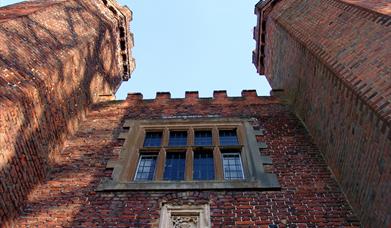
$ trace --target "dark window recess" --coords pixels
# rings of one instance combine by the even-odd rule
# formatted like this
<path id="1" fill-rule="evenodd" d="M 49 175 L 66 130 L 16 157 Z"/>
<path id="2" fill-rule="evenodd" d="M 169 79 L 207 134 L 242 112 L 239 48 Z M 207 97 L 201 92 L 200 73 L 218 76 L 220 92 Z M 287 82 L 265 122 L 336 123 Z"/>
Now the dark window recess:
<path id="1" fill-rule="evenodd" d="M 221 130 L 219 131 L 220 143 L 222 145 L 239 145 L 237 137 L 236 130 Z"/>
<path id="2" fill-rule="evenodd" d="M 195 151 L 194 154 L 193 175 L 193 179 L 196 180 L 213 180 L 215 177 L 214 171 L 214 167 L 213 152 L 205 152 Z"/>
<path id="3" fill-rule="evenodd" d="M 147 132 L 145 136 L 144 143 L 144 147 L 159 147 L 161 144 L 162 136 L 162 132 Z"/>
<path id="4" fill-rule="evenodd" d="M 156 165 L 157 155 L 141 155 L 139 161 L 135 178 L 136 181 L 151 180 L 155 179 L 154 178 L 155 170 Z"/>
<path id="5" fill-rule="evenodd" d="M 167 153 L 166 158 L 164 173 L 164 180 L 184 180 L 185 164 L 185 159 L 186 155 L 185 152 L 175 152 L 171 153 Z"/>
<path id="6" fill-rule="evenodd" d="M 110 11 L 111 11 L 116 15 L 117 15 L 117 11 L 111 6 L 109 7 Z"/>
<path id="7" fill-rule="evenodd" d="M 125 35 L 125 31 L 124 27 L 120 27 L 120 37 L 124 37 Z"/>
<path id="8" fill-rule="evenodd" d="M 212 132 L 210 131 L 196 131 L 195 134 L 195 145 L 200 146 L 208 146 L 212 145 Z"/>
<path id="9" fill-rule="evenodd" d="M 125 41 L 122 41 L 121 39 L 120 44 L 121 50 L 125 50 L 126 49 L 126 45 Z"/>
<path id="10" fill-rule="evenodd" d="M 222 154 L 223 162 L 224 175 L 224 179 L 229 180 L 242 179 L 244 178 L 242 165 L 240 153 L 238 152 L 233 152 L 229 153 L 224 153 Z"/>
<path id="11" fill-rule="evenodd" d="M 170 146 L 186 146 L 187 144 L 187 132 L 185 131 L 173 131 L 175 132 L 170 132 L 169 145 Z"/>

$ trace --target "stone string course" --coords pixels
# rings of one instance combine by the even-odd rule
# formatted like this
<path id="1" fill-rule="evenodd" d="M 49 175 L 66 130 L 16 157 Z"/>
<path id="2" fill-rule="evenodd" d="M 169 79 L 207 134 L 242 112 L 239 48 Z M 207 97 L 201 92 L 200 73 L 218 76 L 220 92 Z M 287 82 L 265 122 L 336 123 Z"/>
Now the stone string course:
<path id="1" fill-rule="evenodd" d="M 213 98 L 199 98 L 197 92 L 187 92 L 185 98 L 176 99 L 170 98 L 170 93 L 158 93 L 155 99 L 144 100 L 139 93 L 129 94 L 125 101 L 110 101 L 96 104 L 81 124 L 79 130 L 67 141 L 57 161 L 53 166 L 51 174 L 29 194 L 28 201 L 21 215 L 14 223 L 17 227 L 53 226 L 68 227 L 158 227 L 161 204 L 181 205 L 186 204 L 201 205 L 209 202 L 211 209 L 211 221 L 213 227 L 266 227 L 277 224 L 281 227 L 359 227 L 360 223 L 354 215 L 339 186 L 312 140 L 301 123 L 290 110 L 275 97 L 258 97 L 255 91 L 244 91 L 241 97 L 227 97 L 225 91 L 215 91 Z M 267 170 L 276 174 L 282 187 L 280 191 L 186 191 L 182 192 L 164 191 L 149 191 L 99 192 L 95 191 L 102 178 L 110 178 L 112 170 L 105 168 L 108 160 L 118 158 L 123 140 L 118 140 L 118 135 L 123 131 L 122 127 L 126 119 L 158 119 L 172 116 L 210 116 L 255 118 L 252 123 L 255 128 L 264 130 L 264 134 L 257 137 L 258 141 L 266 142 L 268 147 L 259 152 L 272 158 L 274 164 Z"/>

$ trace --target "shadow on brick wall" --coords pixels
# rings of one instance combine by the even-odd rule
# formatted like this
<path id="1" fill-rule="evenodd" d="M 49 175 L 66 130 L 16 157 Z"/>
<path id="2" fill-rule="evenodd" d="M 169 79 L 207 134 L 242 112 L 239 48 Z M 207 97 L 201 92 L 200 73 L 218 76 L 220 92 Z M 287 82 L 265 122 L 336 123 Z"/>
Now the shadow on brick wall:
<path id="1" fill-rule="evenodd" d="M 111 58 L 112 63 L 116 62 L 115 50 L 117 41 L 112 26 L 99 15 L 89 11 L 89 15 L 96 19 L 98 37 L 92 37 L 88 40 L 80 32 L 75 30 L 77 24 L 87 26 L 90 21 L 78 21 L 86 16 L 85 6 L 63 7 L 63 12 L 66 19 L 62 27 L 63 31 L 52 31 L 51 27 L 38 22 L 29 16 L 15 20 L 15 27 L 8 27 L 4 24 L 0 24 L 0 32 L 7 40 L 7 45 L 1 46 L 6 55 L 0 55 L 0 67 L 12 73 L 8 75 L 2 75 L 1 83 L 3 88 L 0 94 L 0 100 L 3 107 L 4 125 L 0 128 L 5 131 L 6 139 L 10 143 L 3 147 L 2 153 L 5 164 L 0 171 L 0 187 L 2 191 L 0 202 L 0 224 L 11 225 L 12 219 L 20 209 L 32 189 L 44 180 L 50 165 L 54 171 L 58 168 L 58 155 L 67 136 L 75 131 L 79 121 L 84 115 L 93 98 L 91 87 L 104 87 L 100 84 L 94 84 L 97 76 L 103 78 L 102 84 L 109 85 L 113 89 L 117 86 L 111 81 L 105 81 L 110 74 L 118 74 L 118 72 L 105 72 L 103 62 Z M 112 56 L 102 56 L 100 50 L 108 34 Z"/>

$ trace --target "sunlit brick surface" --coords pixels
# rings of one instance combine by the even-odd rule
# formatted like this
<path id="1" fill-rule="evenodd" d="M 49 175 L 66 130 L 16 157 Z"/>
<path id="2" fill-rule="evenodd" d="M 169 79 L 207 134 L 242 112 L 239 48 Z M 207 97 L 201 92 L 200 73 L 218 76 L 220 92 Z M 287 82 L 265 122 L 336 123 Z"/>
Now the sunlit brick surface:
<path id="1" fill-rule="evenodd" d="M 255 32 L 258 48 L 255 53 L 254 60 L 259 72 L 265 74 L 274 90 L 289 103 L 296 114 L 305 124 L 328 164 L 364 225 L 370 227 L 389 227 L 391 223 L 391 196 L 390 191 L 391 171 L 391 67 L 390 54 L 391 44 L 390 15 L 391 3 L 386 1 L 338 0 L 270 0 L 258 5 L 257 11 L 259 19 Z"/>
<path id="2" fill-rule="evenodd" d="M 215 93 L 215 98 L 204 99 L 190 98 L 170 100 L 168 94 L 155 100 L 140 100 L 140 95 L 130 95 L 126 101 L 101 103 L 95 106 L 80 126 L 80 130 L 69 140 L 65 143 L 65 147 L 47 180 L 32 191 L 22 214 L 15 222 L 18 227 L 31 226 L 94 227 L 158 227 L 159 217 L 161 203 L 178 204 L 198 204 L 211 203 L 211 221 L 214 227 L 266 227 L 270 224 L 278 224 L 282 227 L 323 227 L 360 226 L 358 222 L 317 148 L 312 142 L 311 138 L 295 116 L 274 97 L 256 97 L 253 93 L 244 93 L 248 97 L 226 98 L 224 92 Z M 112 171 L 104 169 L 108 160 L 117 158 L 123 141 L 117 139 L 125 119 L 130 118 L 141 119 L 197 115 L 217 115 L 223 117 L 236 117 L 255 118 L 252 123 L 254 127 L 266 130 L 264 136 L 259 136 L 258 140 L 267 143 L 269 149 L 262 149 L 261 154 L 271 155 L 273 166 L 270 171 L 277 174 L 282 190 L 270 191 L 193 191 L 176 192 L 164 191 L 95 192 L 96 188 L 103 177 L 110 177 Z"/>
<path id="3" fill-rule="evenodd" d="M 122 54 L 128 52 L 119 50 L 121 40 L 120 22 L 127 24 L 128 19 L 117 16 L 102 1 L 33 1 L 0 8 L 0 225 L 8 224 L 16 214 L 32 189 L 44 179 L 51 163 L 57 164 L 65 138 L 74 132 L 78 123 L 84 116 L 89 105 L 115 92 L 122 80 L 125 73 L 123 68 L 124 62 Z M 130 16 L 130 11 L 121 8 L 125 15 Z"/>

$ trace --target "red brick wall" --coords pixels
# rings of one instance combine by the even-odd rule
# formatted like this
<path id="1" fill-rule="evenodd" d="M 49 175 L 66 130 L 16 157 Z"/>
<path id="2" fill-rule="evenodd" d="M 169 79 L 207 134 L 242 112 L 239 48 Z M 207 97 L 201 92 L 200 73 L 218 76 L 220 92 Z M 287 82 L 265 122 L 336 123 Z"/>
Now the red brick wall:
<path id="1" fill-rule="evenodd" d="M 215 94 L 215 98 L 198 98 L 198 93 L 187 93 L 186 99 L 170 99 L 168 94 L 161 94 L 157 100 L 141 100 L 142 95 L 130 95 L 126 101 L 112 101 L 95 105 L 74 136 L 67 141 L 66 145 L 52 171 L 45 182 L 35 187 L 22 214 L 15 222 L 16 227 L 39 226 L 84 227 L 156 227 L 159 223 L 160 203 L 165 202 L 173 204 L 196 204 L 211 203 L 211 220 L 214 227 L 266 227 L 270 224 L 277 224 L 281 227 L 327 227 L 360 226 L 336 181 L 311 138 L 294 114 L 275 97 L 256 97 L 254 92 L 243 93 L 246 97 L 230 98 L 222 91 Z M 273 165 L 269 170 L 277 174 L 281 187 L 281 191 L 186 191 L 182 192 L 160 191 L 96 192 L 95 190 L 103 177 L 110 177 L 112 171 L 104 169 L 108 160 L 117 158 L 123 142 L 117 139 L 125 119 L 130 118 L 138 119 L 159 118 L 180 115 L 195 116 L 219 115 L 223 117 L 253 117 L 257 119 L 253 124 L 265 130 L 265 135 L 257 139 L 267 143 L 268 147 L 261 152 L 272 157 Z"/>
<path id="2" fill-rule="evenodd" d="M 128 77 L 129 72 L 123 67 L 131 61 L 130 51 L 124 50 L 127 55 L 125 61 L 119 53 L 120 40 L 131 46 L 130 34 L 120 34 L 120 26 L 128 27 L 125 16 L 115 15 L 103 2 L 83 1 L 61 1 L 42 2 L 31 2 L 0 8 L 0 194 L 0 224 L 7 224 L 19 209 L 33 187 L 43 180 L 50 165 L 56 163 L 66 137 L 76 129 L 79 121 L 85 115 L 89 104 L 101 99 L 100 95 L 113 94 L 124 77 Z M 129 20 L 130 11 L 123 10 Z"/>
<path id="3" fill-rule="evenodd" d="M 382 0 L 369 0 L 371 1 L 365 0 L 340 0 L 340 1 L 353 5 L 357 7 L 371 11 L 378 12 L 378 13 L 391 16 L 391 2 Z"/>
<path id="4" fill-rule="evenodd" d="M 297 116 L 303 121 L 325 157 L 327 163 L 333 171 L 353 207 L 361 218 L 364 225 L 374 227 L 386 227 L 391 224 L 390 211 L 391 197 L 389 190 L 391 162 L 390 154 L 391 150 L 391 106 L 389 102 L 391 98 L 391 65 L 389 51 L 391 47 L 390 16 L 381 14 L 380 8 L 372 11 L 379 3 L 367 3 L 365 7 L 359 7 L 336 0 L 320 0 L 312 1 L 290 0 L 269 1 L 269 6 L 263 5 L 263 20 L 264 28 L 262 32 L 264 37 L 263 48 L 264 73 L 270 82 L 273 89 L 283 90 L 282 96 L 290 103 Z M 257 34 L 257 40 L 261 41 L 261 34 Z"/>

